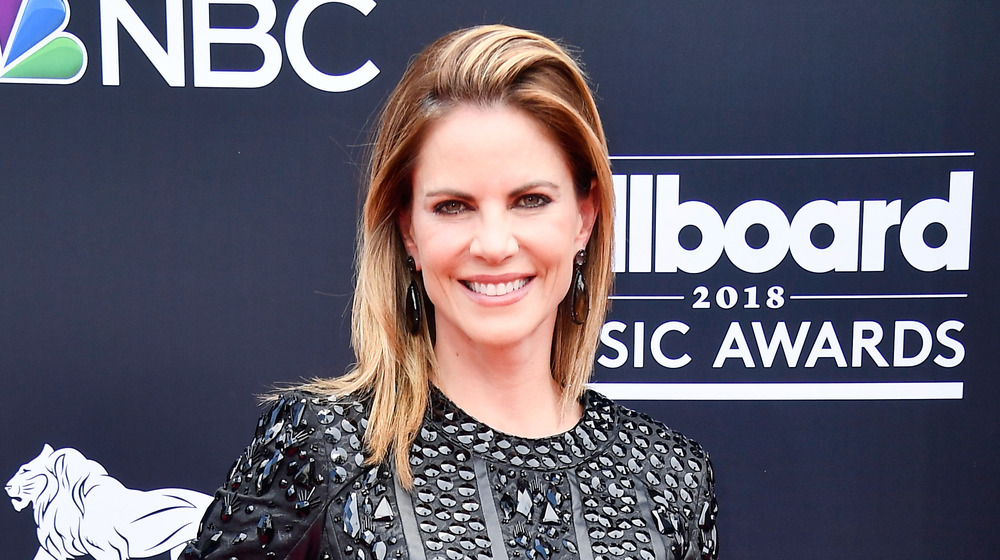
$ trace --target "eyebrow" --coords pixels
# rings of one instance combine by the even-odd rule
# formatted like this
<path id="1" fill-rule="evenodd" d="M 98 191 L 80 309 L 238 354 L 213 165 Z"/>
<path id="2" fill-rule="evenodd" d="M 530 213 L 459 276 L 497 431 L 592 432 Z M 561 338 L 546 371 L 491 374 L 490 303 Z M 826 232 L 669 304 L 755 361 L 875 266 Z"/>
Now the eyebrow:
<path id="1" fill-rule="evenodd" d="M 536 188 L 545 188 L 558 190 L 558 185 L 550 181 L 542 180 L 537 181 L 532 181 L 516 188 L 507 195 L 511 197 L 515 197 Z M 470 194 L 456 189 L 448 188 L 442 188 L 426 192 L 423 198 L 429 198 L 448 197 L 462 199 L 468 199 L 472 198 Z"/>

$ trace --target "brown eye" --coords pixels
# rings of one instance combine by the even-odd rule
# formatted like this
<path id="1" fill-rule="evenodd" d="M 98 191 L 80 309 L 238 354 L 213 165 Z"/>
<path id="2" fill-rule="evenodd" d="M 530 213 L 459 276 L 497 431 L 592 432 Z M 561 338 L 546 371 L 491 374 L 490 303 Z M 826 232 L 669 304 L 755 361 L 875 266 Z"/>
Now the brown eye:
<path id="1" fill-rule="evenodd" d="M 449 215 L 454 214 L 458 214 L 466 210 L 467 206 L 462 202 L 454 200 L 450 200 L 439 203 L 434 206 L 434 212 L 438 214 L 444 214 Z"/>
<path id="2" fill-rule="evenodd" d="M 541 207 L 551 202 L 550 198 L 544 195 L 538 194 L 528 194 L 521 197 L 518 201 L 518 206 L 526 208 L 536 208 Z"/>

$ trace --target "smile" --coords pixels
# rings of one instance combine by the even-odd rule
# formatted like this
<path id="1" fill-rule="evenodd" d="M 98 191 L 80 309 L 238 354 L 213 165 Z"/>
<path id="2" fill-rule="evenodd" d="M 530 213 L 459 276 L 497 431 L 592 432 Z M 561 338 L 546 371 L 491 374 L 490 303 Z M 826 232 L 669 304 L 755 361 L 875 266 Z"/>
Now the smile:
<path id="1" fill-rule="evenodd" d="M 522 288 L 529 282 L 530 278 L 523 278 L 511 282 L 495 284 L 491 283 L 468 282 L 462 281 L 463 284 L 473 292 L 489 296 L 502 296 L 518 290 Z"/>

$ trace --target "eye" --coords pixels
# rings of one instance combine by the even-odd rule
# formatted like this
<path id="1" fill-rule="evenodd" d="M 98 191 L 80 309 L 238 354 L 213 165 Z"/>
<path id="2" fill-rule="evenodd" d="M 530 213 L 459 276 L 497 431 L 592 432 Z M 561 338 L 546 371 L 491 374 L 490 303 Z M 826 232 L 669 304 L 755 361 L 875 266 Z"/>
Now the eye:
<path id="1" fill-rule="evenodd" d="M 516 205 L 523 208 L 538 208 L 546 205 L 551 202 L 550 198 L 541 194 L 533 193 L 531 194 L 527 194 L 519 198 Z"/>
<path id="2" fill-rule="evenodd" d="M 468 206 L 463 202 L 456 200 L 446 200 L 448 201 L 441 202 L 435 205 L 433 209 L 434 213 L 439 214 L 452 215 L 461 213 L 468 209 Z"/>

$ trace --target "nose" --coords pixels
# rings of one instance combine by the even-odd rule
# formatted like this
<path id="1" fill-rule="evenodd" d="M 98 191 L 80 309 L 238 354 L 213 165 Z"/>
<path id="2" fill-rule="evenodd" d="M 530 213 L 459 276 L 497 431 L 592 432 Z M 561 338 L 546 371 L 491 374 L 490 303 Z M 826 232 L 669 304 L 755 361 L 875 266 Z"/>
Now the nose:
<path id="1" fill-rule="evenodd" d="M 481 218 L 470 246 L 470 252 L 474 256 L 492 264 L 500 263 L 517 253 L 519 246 L 510 221 L 502 212 L 494 212 L 482 211 Z"/>

